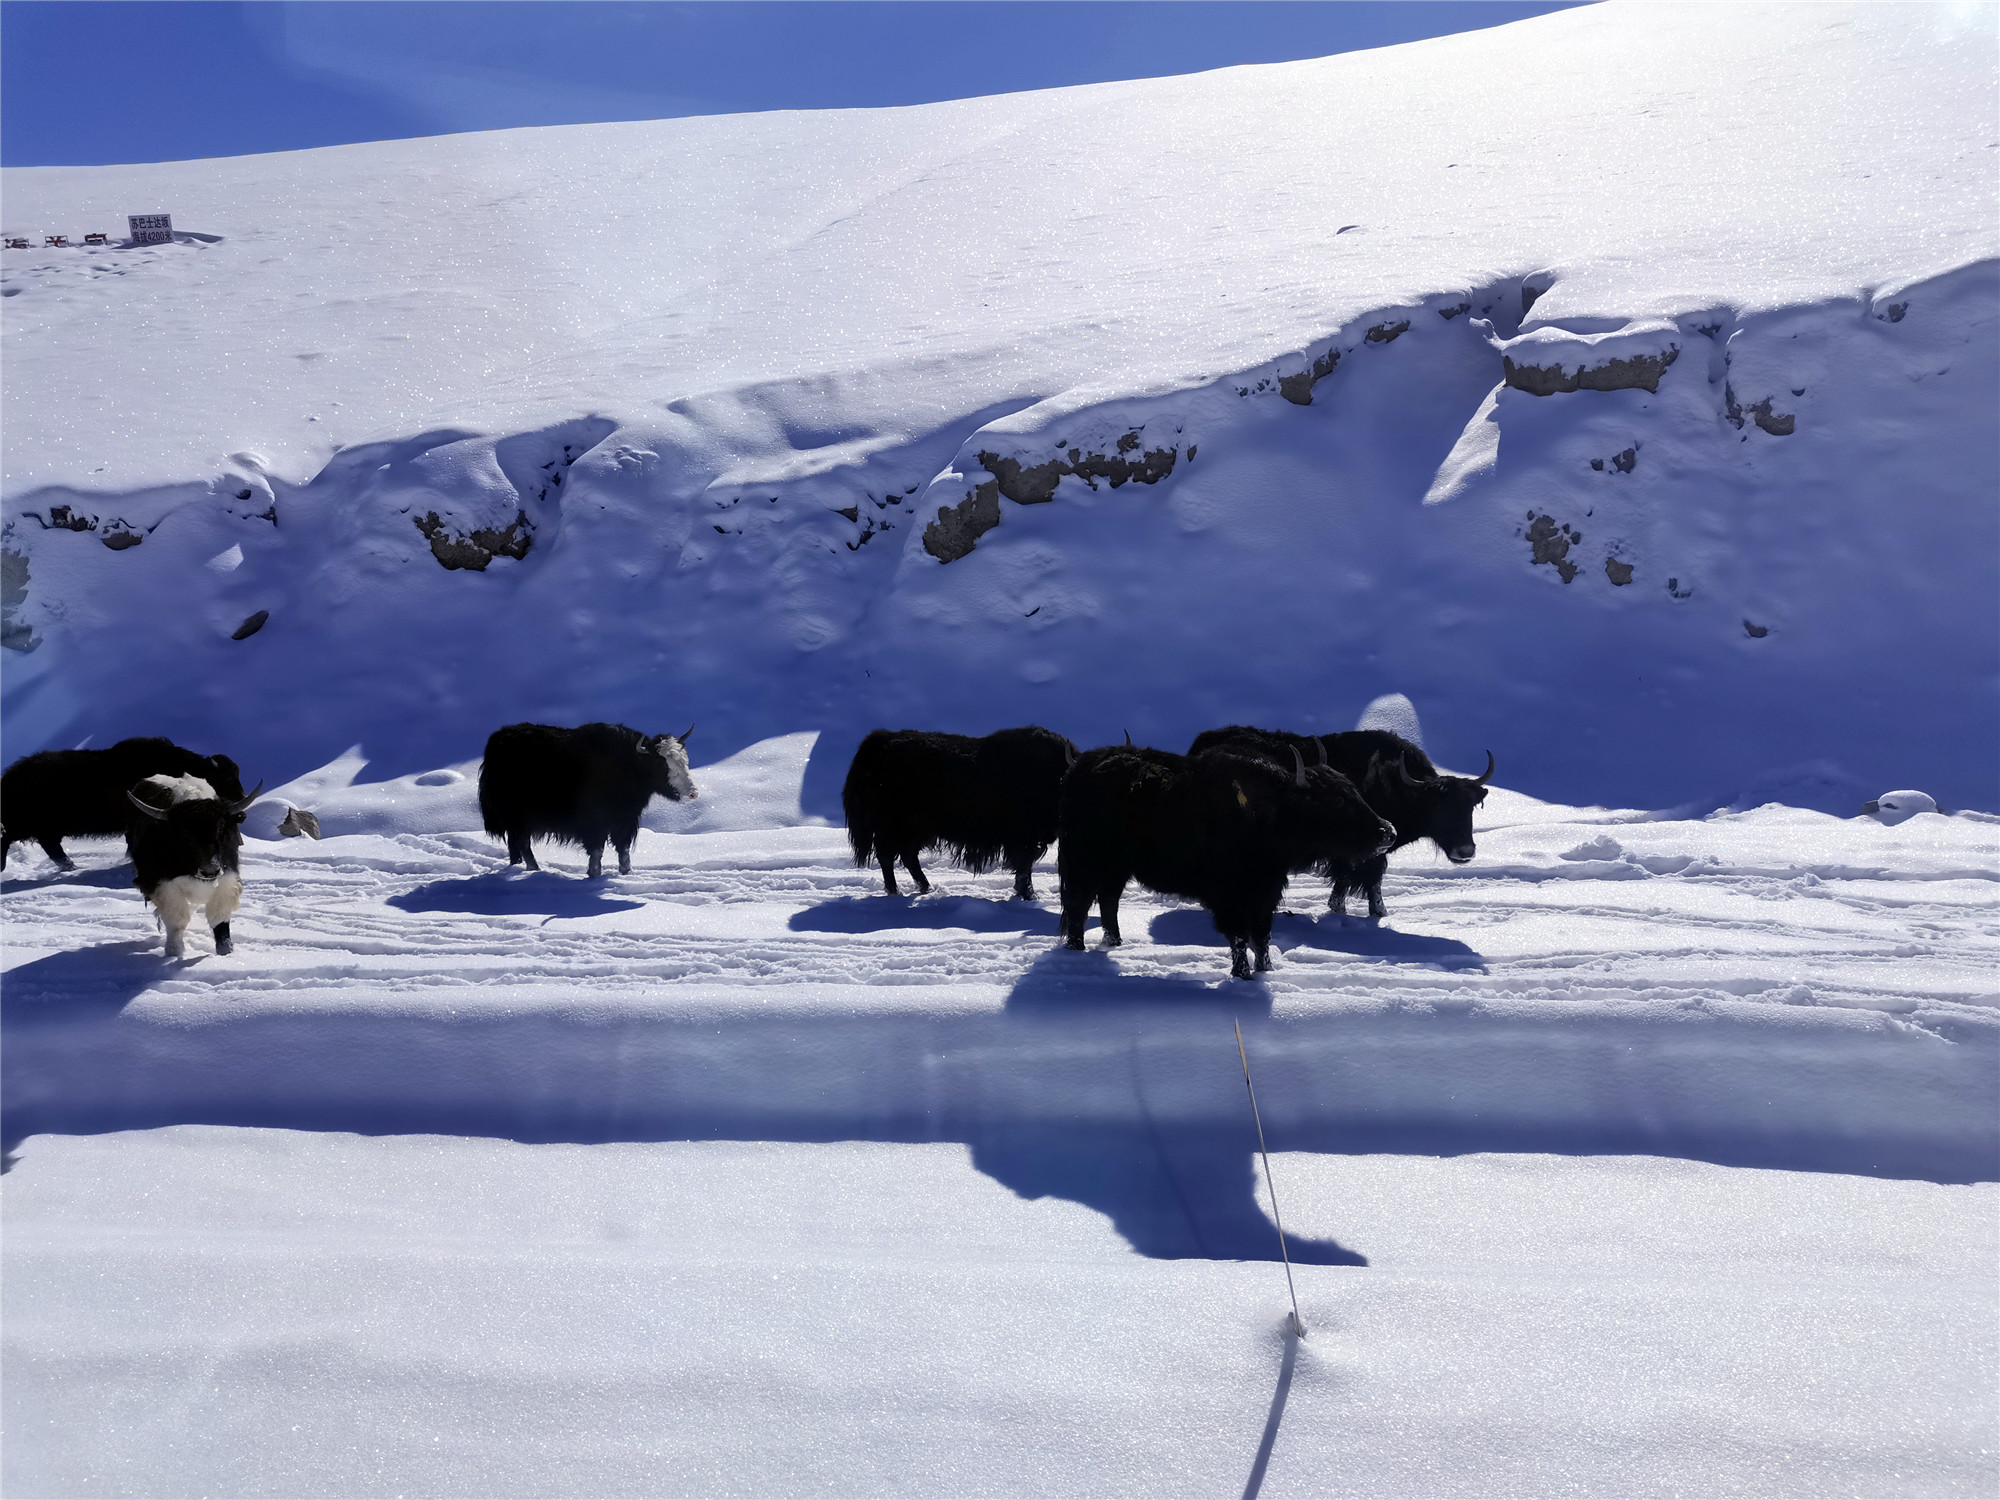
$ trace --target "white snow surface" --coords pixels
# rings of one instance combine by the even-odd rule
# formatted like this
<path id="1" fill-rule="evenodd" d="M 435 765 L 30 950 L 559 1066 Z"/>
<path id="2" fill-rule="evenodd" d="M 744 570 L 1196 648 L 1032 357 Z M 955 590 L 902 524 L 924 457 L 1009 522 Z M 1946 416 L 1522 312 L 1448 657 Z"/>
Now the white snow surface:
<path id="1" fill-rule="evenodd" d="M 1267 981 L 1236 983 L 1204 913 L 1135 890 L 1118 951 L 1061 951 L 1050 907 L 1006 900 L 1009 878 L 936 870 L 932 896 L 894 899 L 797 805 L 807 743 L 756 745 L 701 785 L 710 831 L 642 832 L 632 876 L 583 881 L 575 852 L 546 849 L 544 873 L 511 871 L 452 774 L 356 787 L 352 755 L 306 780 L 329 837 L 248 841 L 235 953 L 170 962 L 112 844 L 80 842 L 75 876 L 36 862 L 5 882 L 0 1067 L 6 1123 L 4 1469 L 10 1494 L 1208 1493 L 1257 1480 L 1259 1494 L 1991 1494 L 1994 1482 L 1996 1176 L 2000 1155 L 2000 819 L 1922 812 L 1893 827 L 1776 805 L 1686 821 L 1491 792 L 1467 867 L 1412 849 L 1392 861 L 1386 923 L 1329 917 L 1320 881 L 1294 883 Z M 1286 1358 L 1282 1276 L 1230 1023 L 1251 1055 L 1310 1340 Z"/>
<path id="2" fill-rule="evenodd" d="M 1516 785 L 1554 799 L 1663 807 L 1789 802 L 1850 814 L 1881 786 L 1926 786 L 1947 809 L 2000 806 L 1996 373 L 2000 303 L 1993 12 L 1980 6 L 1649 6 L 1618 1 L 1471 34 L 1310 62 L 893 110 L 763 115 L 515 131 L 160 166 L 8 171 L 4 214 L 21 228 L 165 209 L 187 233 L 168 247 L 12 252 L 1 262 L 7 623 L 0 671 L 10 752 L 163 731 L 284 782 L 359 742 L 377 777 L 466 762 L 502 722 L 618 719 L 655 731 L 698 719 L 712 755 L 787 733 L 822 733 L 806 811 L 823 815 L 857 736 L 881 723 L 977 730 L 1041 720 L 1088 744 L 1134 735 L 1172 748 L 1224 721 L 1344 728 L 1374 699 L 1406 695 L 1444 760 L 1477 766 L 1489 748 Z M 984 506 L 999 523 L 948 563 L 924 545 L 943 511 Z M 439 566 L 483 535 L 484 571 Z M 1543 376 L 1619 386 L 1532 393 Z"/>
<path id="3" fill-rule="evenodd" d="M 125 212 L 172 211 L 176 243 L 0 256 L 4 756 L 155 732 L 236 759 L 253 785 L 235 953 L 171 961 L 114 845 L 81 840 L 67 876 L 24 845 L 0 885 L 0 1114 L 5 1136 L 4 1487 L 12 1494 L 1660 1494 L 1989 1496 L 1998 1488 L 1994 1263 L 2000 1157 L 2000 507 L 2000 123 L 1991 7 L 1647 5 L 1613 1 L 1499 29 L 1330 60 L 924 107 L 529 130 L 165 166 L 7 171 L 6 225 L 116 228 Z M 928 898 L 888 898 L 828 820 L 858 736 L 879 724 L 979 731 L 1022 722 L 1176 749 L 1209 726 L 1395 727 L 1453 768 L 1499 767 L 1468 866 L 1413 845 L 1391 861 L 1385 923 L 1332 917 L 1320 881 L 1293 882 L 1268 979 L 1240 985 L 1199 909 L 1132 891 L 1123 949 L 1059 950 L 1053 909 L 947 867 Z M 573 849 L 526 875 L 478 828 L 478 756 L 500 724 L 598 719 L 693 736 L 698 801 L 650 808 L 631 875 L 586 882 Z M 1294 1347 L 1232 1021 L 1253 1062 L 1310 1339 Z M 278 838 L 287 808 L 314 810 L 325 838 Z"/>

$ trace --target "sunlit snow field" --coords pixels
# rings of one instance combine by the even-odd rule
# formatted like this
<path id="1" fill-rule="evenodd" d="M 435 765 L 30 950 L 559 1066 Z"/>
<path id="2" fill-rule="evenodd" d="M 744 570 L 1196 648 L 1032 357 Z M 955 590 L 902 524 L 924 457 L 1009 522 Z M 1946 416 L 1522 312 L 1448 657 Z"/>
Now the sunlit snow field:
<path id="1" fill-rule="evenodd" d="M 7 1488 L 17 1494 L 1213 1494 L 1689 1494 L 1983 1495 L 1995 1482 L 1995 1121 L 2000 823 L 1977 815 L 1839 819 L 1775 806 L 1683 822 L 1492 794 L 1470 867 L 1412 850 L 1392 862 L 1386 923 L 1327 916 L 1320 881 L 1294 882 L 1268 982 L 1234 983 L 1204 913 L 1135 892 L 1123 950 L 1059 951 L 1051 901 L 1008 902 L 1006 878 L 941 870 L 932 896 L 893 898 L 796 804 L 809 736 L 791 736 L 696 772 L 703 800 L 650 816 L 716 831 L 644 833 L 631 875 L 586 883 L 572 851 L 529 876 L 462 818 L 472 784 L 445 774 L 344 787 L 352 762 L 313 778 L 329 837 L 249 842 L 236 954 L 168 963 L 113 844 L 81 844 L 74 877 L 29 857 L 5 883 Z M 1230 1021 L 1252 1055 L 1309 1338 L 1295 1349 Z"/>

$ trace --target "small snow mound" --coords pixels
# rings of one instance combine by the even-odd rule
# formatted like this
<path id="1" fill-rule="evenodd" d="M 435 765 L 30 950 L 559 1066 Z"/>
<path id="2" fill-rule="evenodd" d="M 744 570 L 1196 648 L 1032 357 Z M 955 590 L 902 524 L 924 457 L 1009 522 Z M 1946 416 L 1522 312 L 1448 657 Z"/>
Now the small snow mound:
<path id="1" fill-rule="evenodd" d="M 1920 814 L 1938 812 L 1938 805 L 1930 795 L 1914 790 L 1900 790 L 1887 793 L 1864 806 L 1863 813 L 1872 816 L 1885 825 L 1894 826 Z"/>
<path id="2" fill-rule="evenodd" d="M 1356 724 L 1357 729 L 1386 731 L 1396 734 L 1421 748 L 1423 740 L 1419 718 L 1411 700 L 1400 692 L 1378 696 L 1365 709 Z"/>
<path id="3" fill-rule="evenodd" d="M 1613 860 L 1621 858 L 1625 853 L 1623 846 L 1616 840 L 1606 835 L 1602 835 L 1563 852 L 1560 857 L 1568 861 Z"/>
<path id="4" fill-rule="evenodd" d="M 456 784 L 466 779 L 464 773 L 454 769 L 446 768 L 423 773 L 414 778 L 414 785 L 429 787 L 447 786 Z"/>

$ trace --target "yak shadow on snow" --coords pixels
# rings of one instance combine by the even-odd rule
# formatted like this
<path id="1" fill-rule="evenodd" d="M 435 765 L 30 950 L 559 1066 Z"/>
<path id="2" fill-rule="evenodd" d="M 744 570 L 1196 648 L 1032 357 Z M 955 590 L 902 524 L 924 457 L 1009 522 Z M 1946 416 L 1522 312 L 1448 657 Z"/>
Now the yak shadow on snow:
<path id="1" fill-rule="evenodd" d="M 43 858 L 41 868 L 35 875 L 17 875 L 0 879 L 0 895 L 62 884 L 110 889 L 133 889 L 134 870 L 128 859 L 105 867 L 61 870 Z"/>
<path id="2" fill-rule="evenodd" d="M 1326 912 L 1312 918 L 1281 910 L 1275 918 L 1272 931 L 1272 947 L 1281 952 L 1300 947 L 1344 953 L 1363 958 L 1478 972 L 1484 969 L 1483 955 L 1457 939 L 1402 932 L 1373 921 Z M 1155 916 L 1148 931 L 1152 941 L 1165 946 L 1227 947 L 1205 911 L 1198 908 L 1173 908 Z"/>
<path id="3" fill-rule="evenodd" d="M 1011 932 L 1040 933 L 1053 937 L 1058 930 L 1058 913 L 1032 902 L 960 896 L 883 896 L 835 898 L 794 913 L 787 924 L 794 931 L 868 933 L 906 929 L 960 929 L 981 932 Z"/>
<path id="4" fill-rule="evenodd" d="M 1123 1089 L 1097 1098 L 1090 1114 L 1058 1122 L 981 1121 L 969 1134 L 974 1165 L 1022 1197 L 1062 1197 L 1105 1213 L 1136 1251 L 1160 1259 L 1279 1260 L 1278 1231 L 1258 1201 L 1255 1132 L 1246 1091 L 1239 1116 L 1189 1123 L 1156 1114 L 1152 1093 L 1177 1081 L 1161 1076 L 1135 1033 L 1123 1046 Z M 1006 1014 L 1041 1029 L 1083 1016 L 1114 1017 L 1168 1004 L 1183 1018 L 1213 1017 L 1218 1062 L 1232 1061 L 1235 1016 L 1268 1016 L 1271 996 L 1262 982 L 1213 984 L 1186 976 L 1122 975 L 1106 950 L 1056 950 L 1032 964 L 1010 993 Z M 1366 1259 L 1331 1240 L 1307 1240 L 1287 1234 L 1284 1239 L 1291 1261 L 1304 1264 L 1361 1266 Z"/>
<path id="5" fill-rule="evenodd" d="M 467 878 L 434 881 L 388 899 L 386 904 L 413 913 L 448 912 L 481 915 L 540 915 L 563 918 L 578 918 L 639 909 L 643 901 L 608 897 L 598 882 L 544 871 L 515 873 L 501 872 Z"/>
<path id="6" fill-rule="evenodd" d="M 0 1029 L 10 1034 L 20 1028 L 115 1016 L 140 994 L 157 983 L 194 968 L 207 956 L 202 950 L 199 925 L 190 938 L 191 951 L 185 959 L 168 959 L 159 936 L 54 952 L 8 970 L 0 994 Z"/>

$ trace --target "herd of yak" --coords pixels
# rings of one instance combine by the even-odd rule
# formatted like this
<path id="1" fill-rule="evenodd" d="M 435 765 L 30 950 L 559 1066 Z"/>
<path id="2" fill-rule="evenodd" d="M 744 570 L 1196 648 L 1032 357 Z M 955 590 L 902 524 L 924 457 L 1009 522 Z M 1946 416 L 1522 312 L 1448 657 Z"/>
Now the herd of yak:
<path id="1" fill-rule="evenodd" d="M 1106 946 L 1119 945 L 1118 904 L 1128 882 L 1202 903 L 1229 944 L 1236 978 L 1268 969 L 1271 920 L 1291 874 L 1312 871 L 1331 879 L 1330 908 L 1344 913 L 1349 892 L 1364 894 L 1371 918 L 1386 915 L 1380 888 L 1390 851 L 1428 837 L 1456 864 L 1474 857 L 1473 810 L 1485 798 L 1494 763 L 1477 779 L 1441 775 L 1418 746 L 1382 730 L 1312 736 L 1237 726 L 1200 733 L 1184 755 L 1127 743 L 1081 751 L 1061 734 L 1033 725 L 975 737 L 919 730 L 875 730 L 860 743 L 843 786 L 843 809 L 857 867 L 879 860 L 887 893 L 896 895 L 899 861 L 923 894 L 931 888 L 919 856 L 937 848 L 974 874 L 1002 866 L 1013 874 L 1015 896 L 1031 900 L 1033 863 L 1056 843 L 1064 942 L 1081 950 L 1090 906 L 1098 906 Z M 138 738 L 101 750 L 44 751 L 18 761 L 0 777 L 0 864 L 17 841 L 33 838 L 60 867 L 69 868 L 63 837 L 125 835 L 139 889 L 165 928 L 167 955 L 179 957 L 195 910 L 208 917 L 218 954 L 231 952 L 229 922 L 240 900 L 240 827 L 263 785 L 245 795 L 236 764 L 225 755 L 201 756 L 161 738 Z M 507 845 L 510 863 L 538 869 L 530 841 L 545 837 L 582 847 L 597 879 L 608 842 L 623 875 L 649 798 L 695 798 L 684 734 L 645 735 L 621 725 L 550 726 L 516 723 L 489 737 L 478 786 L 484 828 Z M 317 832 L 290 817 L 284 831 Z"/>

